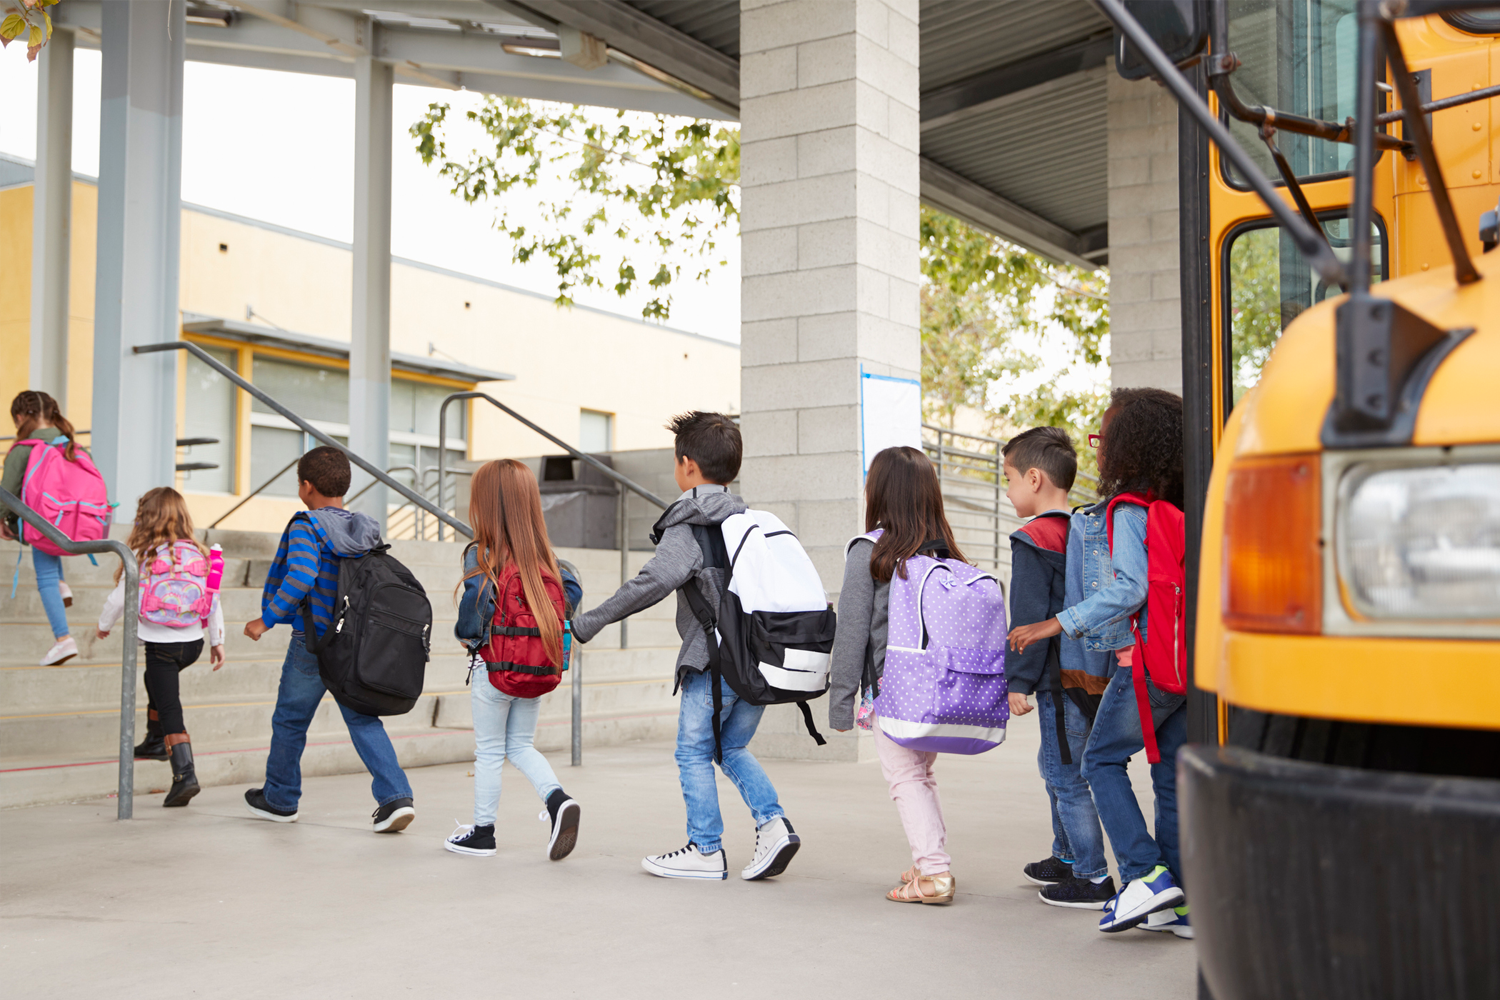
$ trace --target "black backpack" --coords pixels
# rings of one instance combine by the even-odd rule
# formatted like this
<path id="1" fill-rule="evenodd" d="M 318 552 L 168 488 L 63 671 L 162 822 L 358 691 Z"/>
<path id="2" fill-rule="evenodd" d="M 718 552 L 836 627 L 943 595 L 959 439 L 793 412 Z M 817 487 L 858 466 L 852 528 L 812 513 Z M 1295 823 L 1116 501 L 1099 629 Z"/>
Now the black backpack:
<path id="1" fill-rule="evenodd" d="M 318 657 L 320 677 L 338 704 L 364 715 L 391 716 L 409 713 L 422 693 L 431 640 L 432 611 L 424 590 L 411 571 L 388 553 L 390 546 L 382 543 L 365 555 L 340 559 L 338 588 L 332 620 L 321 638 L 315 631 L 309 598 L 304 600 L 302 608 L 308 650 Z"/>

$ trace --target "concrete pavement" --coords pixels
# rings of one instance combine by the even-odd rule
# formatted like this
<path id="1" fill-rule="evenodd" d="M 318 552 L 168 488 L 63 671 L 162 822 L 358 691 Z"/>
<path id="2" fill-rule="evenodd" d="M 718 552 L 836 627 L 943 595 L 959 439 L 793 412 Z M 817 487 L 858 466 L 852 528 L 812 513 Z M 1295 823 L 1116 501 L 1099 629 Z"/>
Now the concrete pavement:
<path id="1" fill-rule="evenodd" d="M 1095 912 L 1045 907 L 1019 872 L 1024 862 L 1045 856 L 1051 841 L 1045 796 L 1035 765 L 1037 714 L 1013 721 L 1007 744 L 979 758 L 942 757 L 938 771 L 960 895 L 951 907 L 900 906 L 881 898 L 911 859 L 877 764 L 766 762 L 804 846 L 782 878 L 751 884 L 736 877 L 753 848 L 753 826 L 733 787 L 719 779 L 732 877 L 726 882 L 689 883 L 652 878 L 639 868 L 640 856 L 682 846 L 683 812 L 670 746 L 641 744 L 587 751 L 584 768 L 569 768 L 566 755 L 549 755 L 562 783 L 584 806 L 579 847 L 562 863 L 547 862 L 540 805 L 525 778 L 507 766 L 493 859 L 458 857 L 440 847 L 455 817 L 468 820 L 473 767 L 459 763 L 411 771 L 419 817 L 403 835 L 373 836 L 367 775 L 308 778 L 297 825 L 250 820 L 238 786 L 207 788 L 185 809 L 163 810 L 160 795 L 137 795 L 135 821 L 117 823 L 112 799 L 0 812 L 0 963 L 9 996 L 82 995 L 159 998 L 564 996 L 625 998 L 820 997 L 877 990 L 887 995 L 1133 1000 L 1195 997 L 1193 944 L 1140 931 L 1100 935 Z"/>

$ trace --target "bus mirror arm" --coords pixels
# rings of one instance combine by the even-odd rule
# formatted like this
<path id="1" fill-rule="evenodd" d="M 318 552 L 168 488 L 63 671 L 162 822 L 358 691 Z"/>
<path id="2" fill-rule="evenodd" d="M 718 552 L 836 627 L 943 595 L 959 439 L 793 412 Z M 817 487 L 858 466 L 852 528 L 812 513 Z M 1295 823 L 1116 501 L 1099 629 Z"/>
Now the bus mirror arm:
<path id="1" fill-rule="evenodd" d="M 1302 217 L 1314 231 L 1320 235 L 1331 251 L 1331 247 L 1321 223 L 1317 218 L 1296 175 L 1275 140 L 1277 130 L 1275 113 L 1273 109 L 1266 108 L 1266 117 L 1259 129 L 1259 136 L 1266 145 L 1278 170 Z M 1345 292 L 1349 291 L 1348 283 L 1341 285 Z"/>
<path id="2" fill-rule="evenodd" d="M 1328 283 L 1347 287 L 1348 278 L 1344 267 L 1334 254 L 1320 231 L 1313 228 L 1277 194 L 1272 183 L 1258 168 L 1230 134 L 1227 128 L 1198 96 L 1193 88 L 1141 25 L 1126 9 L 1122 0 L 1097 0 L 1099 8 L 1151 64 L 1155 77 L 1166 86 L 1182 109 L 1190 114 L 1267 206 L 1283 230 L 1295 243 L 1312 268 Z M 1210 71 L 1215 66 L 1210 56 Z"/>

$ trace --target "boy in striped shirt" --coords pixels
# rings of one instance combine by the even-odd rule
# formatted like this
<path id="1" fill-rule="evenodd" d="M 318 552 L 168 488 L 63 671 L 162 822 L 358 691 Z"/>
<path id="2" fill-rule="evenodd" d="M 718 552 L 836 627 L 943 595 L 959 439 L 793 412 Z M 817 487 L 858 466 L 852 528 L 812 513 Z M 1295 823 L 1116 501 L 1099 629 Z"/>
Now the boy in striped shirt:
<path id="1" fill-rule="evenodd" d="M 273 626 L 287 623 L 292 629 L 272 722 L 273 731 L 264 787 L 247 790 L 246 802 L 253 816 L 277 822 L 296 822 L 301 791 L 300 759 L 306 744 L 307 731 L 326 690 L 319 672 L 317 659 L 306 647 L 304 629 L 311 627 L 320 637 L 331 622 L 342 558 L 362 556 L 381 543 L 378 522 L 366 515 L 345 510 L 342 503 L 352 478 L 348 458 L 340 449 L 324 446 L 305 453 L 297 465 L 299 498 L 309 510 L 295 514 L 284 532 L 262 593 L 262 617 L 245 625 L 245 636 L 256 641 Z M 373 776 L 372 792 L 378 804 L 373 819 L 374 833 L 394 833 L 406 828 L 415 817 L 412 792 L 380 719 L 338 705 L 358 754 Z"/>

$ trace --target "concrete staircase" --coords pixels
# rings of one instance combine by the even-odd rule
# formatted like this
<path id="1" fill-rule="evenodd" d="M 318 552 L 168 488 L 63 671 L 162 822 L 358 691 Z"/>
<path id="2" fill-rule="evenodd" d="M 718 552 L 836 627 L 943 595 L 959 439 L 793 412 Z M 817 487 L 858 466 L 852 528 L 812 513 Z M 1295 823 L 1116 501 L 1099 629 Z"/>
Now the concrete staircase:
<path id="1" fill-rule="evenodd" d="M 36 664 L 53 642 L 26 551 L 15 598 L 0 590 L 0 808 L 103 797 L 116 789 L 121 672 L 120 627 L 105 641 L 93 634 L 104 599 L 113 587 L 114 557 L 100 557 L 96 568 L 84 557 L 67 558 L 64 571 L 75 598 L 67 616 L 81 655 L 59 667 L 41 667 Z M 202 784 L 260 784 L 269 744 L 270 723 L 290 629 L 280 625 L 255 643 L 242 634 L 243 623 L 259 616 L 261 586 L 278 540 L 275 534 L 213 530 L 205 541 L 222 545 L 227 562 L 222 594 L 226 623 L 226 666 L 212 672 L 207 654 L 181 674 L 182 701 Z M 619 626 L 612 626 L 582 649 L 584 748 L 641 740 L 670 739 L 675 732 L 676 703 L 671 694 L 677 644 L 670 600 L 629 621 L 630 649 L 619 649 Z M 422 697 L 409 714 L 384 720 L 404 767 L 473 760 L 473 745 L 466 661 L 452 635 L 461 546 L 452 543 L 397 541 L 391 552 L 415 573 L 433 602 L 435 642 Z M 301 768 L 309 776 L 363 771 L 333 699 L 325 697 L 311 728 Z M 617 551 L 558 550 L 581 570 L 587 609 L 614 592 L 620 577 Z M 565 749 L 570 743 L 571 675 L 543 703 L 536 744 L 543 750 Z M 143 808 L 171 783 L 166 762 L 135 761 L 135 792 Z M 145 734 L 146 704 L 141 657 L 137 673 L 137 740 Z M 14 541 L 0 543 L 0 566 L 14 567 L 20 547 Z M 632 571 L 650 556 L 633 552 Z"/>

